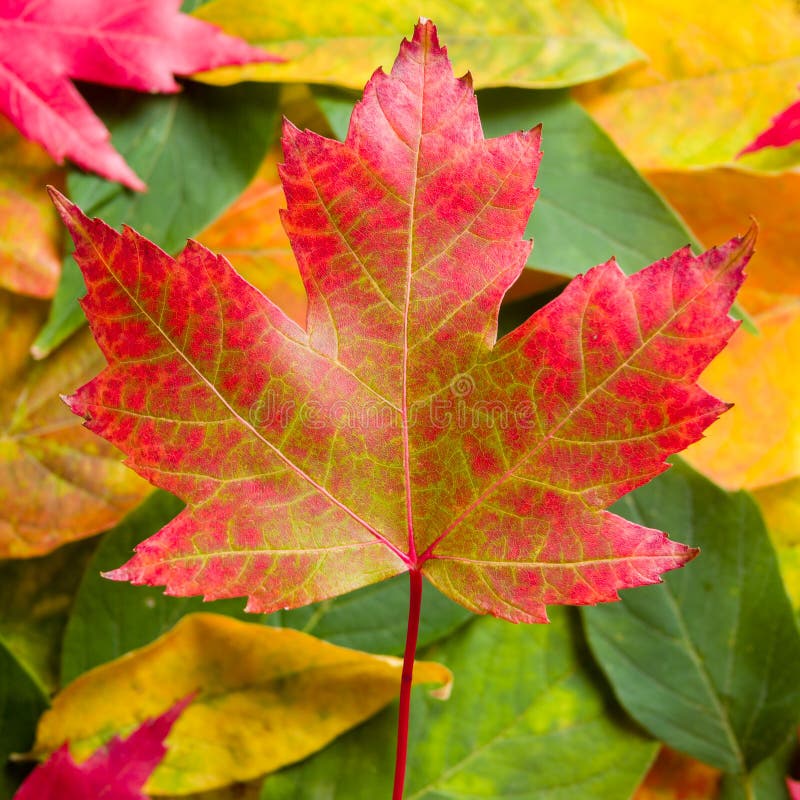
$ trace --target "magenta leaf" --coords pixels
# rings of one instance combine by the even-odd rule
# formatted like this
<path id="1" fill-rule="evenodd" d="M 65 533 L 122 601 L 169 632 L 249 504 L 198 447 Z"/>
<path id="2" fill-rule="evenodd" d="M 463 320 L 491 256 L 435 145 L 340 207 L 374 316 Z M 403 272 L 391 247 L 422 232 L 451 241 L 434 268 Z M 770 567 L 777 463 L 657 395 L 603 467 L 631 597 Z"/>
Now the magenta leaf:
<path id="1" fill-rule="evenodd" d="M 1 0 L 0 5 L 0 109 L 26 137 L 42 144 L 59 164 L 66 156 L 82 167 L 141 191 L 146 187 L 111 145 L 109 133 L 69 79 L 88 81 L 149 92 L 175 92 L 180 89 L 172 74 L 186 75 L 219 66 L 277 59 L 241 40 L 226 35 L 212 25 L 179 13 L 180 0 L 61 0 L 52 3 L 35 0 Z"/>
<path id="2" fill-rule="evenodd" d="M 146 800 L 143 788 L 149 777 L 165 756 L 167 749 L 164 742 L 174 723 L 192 700 L 191 696 L 180 701 L 158 718 L 146 721 L 125 739 L 116 737 L 93 753 L 84 763 L 76 764 L 69 751 L 67 742 L 31 773 L 15 795 L 14 800 Z"/>
<path id="3" fill-rule="evenodd" d="M 761 150 L 767 147 L 773 147 L 778 148 L 787 146 L 792 144 L 800 139 L 800 100 L 789 106 L 773 118 L 770 126 L 758 135 L 755 139 L 739 152 L 738 157 Z"/>

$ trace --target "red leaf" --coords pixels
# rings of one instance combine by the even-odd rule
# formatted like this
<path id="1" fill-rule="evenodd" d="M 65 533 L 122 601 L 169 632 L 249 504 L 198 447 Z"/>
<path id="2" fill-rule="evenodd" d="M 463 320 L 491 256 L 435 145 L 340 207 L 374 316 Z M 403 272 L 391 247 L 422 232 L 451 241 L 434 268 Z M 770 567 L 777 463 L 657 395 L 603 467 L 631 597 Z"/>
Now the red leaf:
<path id="1" fill-rule="evenodd" d="M 180 0 L 61 0 L 52 3 L 35 0 L 0 0 L 0 109 L 28 138 L 41 143 L 59 164 L 66 156 L 82 167 L 141 191 L 146 187 L 109 143 L 110 135 L 69 79 L 95 82 L 147 92 L 177 92 L 180 88 L 172 74 L 185 75 L 218 66 L 276 59 L 238 39 L 225 35 L 212 25 L 179 13 Z"/>
<path id="2" fill-rule="evenodd" d="M 418 568 L 442 591 L 474 611 L 530 622 L 545 621 L 547 603 L 591 604 L 617 598 L 617 589 L 659 581 L 660 572 L 683 565 L 696 551 L 602 510 L 622 495 L 666 469 L 664 458 L 691 443 L 727 407 L 697 386 L 695 379 L 737 327 L 727 315 L 753 244 L 752 234 L 695 258 L 686 248 L 629 278 L 611 261 L 574 280 L 561 296 L 495 345 L 498 308 L 504 294 L 522 271 L 531 245 L 521 239 L 536 193 L 532 186 L 539 159 L 539 129 L 484 141 L 470 80 L 455 80 L 432 23 L 422 23 L 401 50 L 390 77 L 378 70 L 356 109 L 344 144 L 286 125 L 282 174 L 288 205 L 284 218 L 309 297 L 307 328 L 301 328 L 236 274 L 227 262 L 191 241 L 176 262 L 129 228 L 120 234 L 53 194 L 73 237 L 89 291 L 82 305 L 110 366 L 67 400 L 90 428 L 121 448 L 139 474 L 186 500 L 189 506 L 173 522 L 138 547 L 136 557 L 108 577 L 167 587 L 168 595 L 249 596 L 248 610 L 261 612 L 315 601 Z"/>
<path id="3" fill-rule="evenodd" d="M 51 755 L 46 762 L 36 768 L 21 786 L 14 800 L 100 800 L 107 797 L 116 800 L 147 800 L 142 790 L 149 777 L 165 756 L 167 749 L 164 742 L 174 723 L 193 699 L 191 696 L 180 701 L 161 716 L 144 722 L 126 740 L 116 737 L 93 753 L 84 763 L 78 764 L 73 760 L 66 743 Z"/>
<path id="4" fill-rule="evenodd" d="M 756 137 L 752 142 L 739 152 L 737 158 L 749 153 L 756 152 L 767 147 L 784 147 L 794 143 L 800 139 L 800 102 L 798 100 L 773 118 L 770 126 Z"/>

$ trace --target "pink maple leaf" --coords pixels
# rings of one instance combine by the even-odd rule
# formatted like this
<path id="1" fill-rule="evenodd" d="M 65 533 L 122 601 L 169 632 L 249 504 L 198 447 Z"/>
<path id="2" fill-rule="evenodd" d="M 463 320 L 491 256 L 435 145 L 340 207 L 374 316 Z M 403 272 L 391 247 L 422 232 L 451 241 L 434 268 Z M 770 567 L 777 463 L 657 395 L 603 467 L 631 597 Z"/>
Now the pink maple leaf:
<path id="1" fill-rule="evenodd" d="M 26 137 L 40 143 L 59 164 L 66 156 L 81 167 L 140 191 L 146 187 L 111 145 L 109 133 L 69 79 L 75 79 L 149 92 L 177 92 L 180 88 L 172 74 L 186 75 L 220 66 L 278 59 L 234 37 L 227 36 L 212 25 L 179 13 L 180 0 L 62 0 L 42 3 L 37 0 L 0 0 L 0 109 Z"/>
<path id="2" fill-rule="evenodd" d="M 191 696 L 178 702 L 159 717 L 146 721 L 125 739 L 115 737 L 97 750 L 84 763 L 78 764 L 73 760 L 66 742 L 31 773 L 15 795 L 14 800 L 148 800 L 142 790 L 149 777 L 163 759 L 167 750 L 164 741 L 180 715 L 192 700 Z"/>
<path id="3" fill-rule="evenodd" d="M 737 158 L 749 153 L 753 153 L 768 147 L 781 148 L 800 140 L 800 101 L 796 101 L 773 118 L 770 126 L 760 134 L 750 143 L 738 153 Z"/>

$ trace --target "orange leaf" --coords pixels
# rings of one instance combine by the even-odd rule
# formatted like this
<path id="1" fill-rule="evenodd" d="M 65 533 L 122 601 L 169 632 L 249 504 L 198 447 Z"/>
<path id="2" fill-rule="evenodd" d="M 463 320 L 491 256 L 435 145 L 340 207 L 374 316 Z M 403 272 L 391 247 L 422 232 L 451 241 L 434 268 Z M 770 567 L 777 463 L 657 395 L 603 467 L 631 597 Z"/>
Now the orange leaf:
<path id="1" fill-rule="evenodd" d="M 757 251 L 748 267 L 748 278 L 739 295 L 739 300 L 748 311 L 757 314 L 771 307 L 800 297 L 800 226 L 797 222 L 800 197 L 800 172 L 787 172 L 769 175 L 729 168 L 716 168 L 707 170 L 675 171 L 654 171 L 647 173 L 647 177 L 686 221 L 701 241 L 709 243 L 723 239 L 741 226 L 749 214 L 757 219 L 761 230 Z"/>
<path id="2" fill-rule="evenodd" d="M 62 185 L 62 173 L 38 146 L 23 139 L 11 125 L 0 117 L 0 287 L 16 292 L 44 298 L 50 297 L 54 294 L 60 273 L 60 235 L 57 218 L 45 190 L 46 184 Z"/>
<path id="3" fill-rule="evenodd" d="M 665 746 L 660 749 L 657 759 L 651 767 L 644 780 L 633 796 L 633 800 L 709 800 L 716 797 L 721 771 Z"/>
<path id="4" fill-rule="evenodd" d="M 149 492 L 151 487 L 120 463 L 118 450 L 84 430 L 57 395 L 66 386 L 76 385 L 95 373 L 104 360 L 88 333 L 75 337 L 46 361 L 34 362 L 27 351 L 46 315 L 45 303 L 0 292 L 0 333 L 4 345 L 0 367 L 0 557 L 27 557 L 48 552 L 66 542 L 92 535 L 113 526 Z"/>
<path id="5" fill-rule="evenodd" d="M 785 481 L 800 475 L 800 372 L 796 369 L 800 356 L 800 302 L 766 312 L 754 318 L 761 333 L 758 337 L 741 330 L 735 333 L 726 349 L 704 373 L 700 383 L 709 391 L 734 402 L 735 406 L 703 438 L 686 451 L 686 460 L 725 487 L 756 489 Z"/>

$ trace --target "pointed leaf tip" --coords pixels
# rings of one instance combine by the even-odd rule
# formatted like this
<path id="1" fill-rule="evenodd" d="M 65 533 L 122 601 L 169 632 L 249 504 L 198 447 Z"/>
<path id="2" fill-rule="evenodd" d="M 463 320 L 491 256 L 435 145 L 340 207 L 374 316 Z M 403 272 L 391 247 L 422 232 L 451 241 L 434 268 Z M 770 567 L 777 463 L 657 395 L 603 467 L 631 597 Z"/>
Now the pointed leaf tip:
<path id="1" fill-rule="evenodd" d="M 103 578 L 114 581 L 121 582 L 131 581 L 135 583 L 125 566 L 122 566 L 113 570 L 105 571 L 100 573 Z"/>
<path id="2" fill-rule="evenodd" d="M 46 190 L 58 212 L 64 218 L 69 215 L 69 210 L 75 206 L 57 188 L 52 185 L 48 184 Z"/>
<path id="3" fill-rule="evenodd" d="M 437 27 L 430 19 L 420 16 L 418 22 L 415 26 L 412 42 L 421 44 L 425 50 L 442 50 L 439 43 Z"/>
<path id="4" fill-rule="evenodd" d="M 750 215 L 750 226 L 742 238 L 743 244 L 749 251 L 751 255 L 755 252 L 755 245 L 759 235 L 760 229 L 757 219 L 752 215 Z"/>

